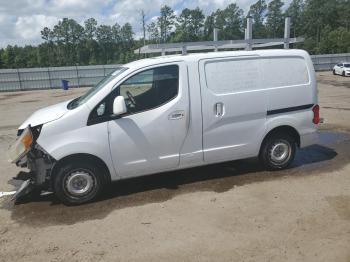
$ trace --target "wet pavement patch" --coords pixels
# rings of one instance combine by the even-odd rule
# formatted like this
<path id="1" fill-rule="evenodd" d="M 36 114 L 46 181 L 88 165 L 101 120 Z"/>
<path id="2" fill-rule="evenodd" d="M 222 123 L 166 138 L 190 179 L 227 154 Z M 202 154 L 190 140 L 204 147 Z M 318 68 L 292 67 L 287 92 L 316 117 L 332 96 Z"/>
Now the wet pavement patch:
<path id="1" fill-rule="evenodd" d="M 350 220 L 350 196 L 342 195 L 338 195 L 340 196 L 331 196 L 326 198 L 326 200 L 329 204 L 336 212 L 341 219 Z"/>
<path id="2" fill-rule="evenodd" d="M 39 226 L 63 224 L 72 224 L 87 220 L 102 219 L 115 210 L 131 207 L 144 205 L 150 203 L 158 203 L 166 201 L 177 195 L 193 192 L 208 191 L 220 193 L 230 190 L 235 187 L 247 184 L 300 176 L 317 175 L 340 169 L 350 161 L 350 134 L 326 131 L 320 131 L 320 144 L 299 150 L 293 165 L 287 170 L 271 172 L 263 170 L 256 159 L 241 160 L 189 169 L 180 171 L 164 173 L 121 181 L 114 183 L 96 202 L 80 206 L 68 207 L 63 205 L 57 201 L 53 194 L 42 196 L 35 194 L 27 197 L 15 205 L 7 201 L 3 202 L 1 207 L 12 211 L 12 220 L 32 226 Z"/>
<path id="3" fill-rule="evenodd" d="M 350 88 L 350 82 L 345 80 L 341 81 L 341 80 L 336 81 L 332 80 L 320 80 L 322 81 L 318 81 L 318 83 L 326 85 L 331 85 L 339 87 L 343 87 Z"/>
<path id="4" fill-rule="evenodd" d="M 22 100 L 24 101 L 20 101 L 20 103 L 32 103 L 40 101 L 38 100 Z"/>

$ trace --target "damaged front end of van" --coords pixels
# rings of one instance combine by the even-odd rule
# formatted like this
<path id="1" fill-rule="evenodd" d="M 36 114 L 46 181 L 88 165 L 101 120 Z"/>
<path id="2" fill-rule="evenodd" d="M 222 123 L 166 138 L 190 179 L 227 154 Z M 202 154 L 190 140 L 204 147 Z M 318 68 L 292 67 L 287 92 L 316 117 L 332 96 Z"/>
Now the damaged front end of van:
<path id="1" fill-rule="evenodd" d="M 14 200 L 18 199 L 23 196 L 30 193 L 35 190 L 41 191 L 42 190 L 50 190 L 50 180 L 51 172 L 56 161 L 53 157 L 52 157 L 36 142 L 41 132 L 42 125 L 32 127 L 29 125 L 24 129 L 19 129 L 18 132 L 16 141 L 11 145 L 8 151 L 8 161 L 15 164 L 19 167 L 30 169 L 28 172 L 21 171 L 14 179 L 24 181 L 12 198 Z"/>

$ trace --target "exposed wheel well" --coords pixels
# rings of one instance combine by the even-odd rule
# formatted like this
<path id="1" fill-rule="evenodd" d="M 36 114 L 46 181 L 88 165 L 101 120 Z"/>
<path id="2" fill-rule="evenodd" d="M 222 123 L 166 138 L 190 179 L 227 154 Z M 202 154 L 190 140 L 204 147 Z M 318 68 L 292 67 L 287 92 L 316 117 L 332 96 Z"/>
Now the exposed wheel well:
<path id="1" fill-rule="evenodd" d="M 97 157 L 93 155 L 89 154 L 73 154 L 75 155 L 70 155 L 63 158 L 56 162 L 51 172 L 51 182 L 53 181 L 55 176 L 60 168 L 61 167 L 65 165 L 65 163 L 69 162 L 82 161 L 88 161 L 89 163 L 93 163 L 100 168 L 101 168 L 103 175 L 104 182 L 109 183 L 111 180 L 111 178 L 109 170 L 107 166 L 104 162 L 104 161 Z"/>
<path id="2" fill-rule="evenodd" d="M 262 141 L 261 148 L 262 146 L 268 137 L 269 137 L 276 134 L 287 134 L 291 136 L 296 142 L 298 147 L 300 147 L 300 136 L 296 129 L 290 126 L 280 126 L 271 130 L 266 134 L 264 140 Z"/>

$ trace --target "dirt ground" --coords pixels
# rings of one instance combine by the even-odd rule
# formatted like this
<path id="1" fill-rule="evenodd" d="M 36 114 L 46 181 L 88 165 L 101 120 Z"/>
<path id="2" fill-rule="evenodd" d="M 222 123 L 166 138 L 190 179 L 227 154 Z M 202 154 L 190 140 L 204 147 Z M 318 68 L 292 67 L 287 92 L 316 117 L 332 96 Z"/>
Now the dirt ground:
<path id="1" fill-rule="evenodd" d="M 52 195 L 33 198 L 16 205 L 7 198 L 0 198 L 0 261 L 318 261 L 350 261 L 350 79 L 324 72 L 318 73 L 319 93 L 319 102 L 325 123 L 321 125 L 319 144 L 300 150 L 293 166 L 288 170 L 276 172 L 266 172 L 253 160 L 239 161 L 135 179 L 118 183 L 97 202 L 77 207 L 67 207 L 57 202 Z M 77 96 L 83 89 L 72 89 L 65 94 L 61 90 L 0 93 L 0 191 L 14 190 L 15 186 L 8 181 L 18 173 L 20 169 L 6 162 L 5 151 L 15 138 L 16 129 L 35 109 Z"/>

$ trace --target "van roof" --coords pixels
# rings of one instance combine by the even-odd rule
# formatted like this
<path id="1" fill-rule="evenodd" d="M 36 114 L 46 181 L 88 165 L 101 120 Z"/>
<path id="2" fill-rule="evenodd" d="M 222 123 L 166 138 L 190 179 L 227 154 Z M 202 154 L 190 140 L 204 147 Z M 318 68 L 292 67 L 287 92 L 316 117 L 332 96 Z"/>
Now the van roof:
<path id="1" fill-rule="evenodd" d="M 171 55 L 161 56 L 150 58 L 142 59 L 125 64 L 124 66 L 130 68 L 138 68 L 152 65 L 157 64 L 165 63 L 182 61 L 193 62 L 203 59 L 208 58 L 213 58 L 243 56 L 300 56 L 304 57 L 309 55 L 306 51 L 298 49 L 272 49 L 270 50 L 265 50 L 243 51 L 222 51 L 218 52 L 196 53 L 191 53 L 184 55 Z"/>

